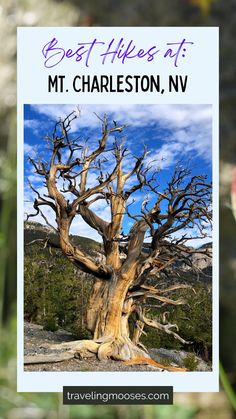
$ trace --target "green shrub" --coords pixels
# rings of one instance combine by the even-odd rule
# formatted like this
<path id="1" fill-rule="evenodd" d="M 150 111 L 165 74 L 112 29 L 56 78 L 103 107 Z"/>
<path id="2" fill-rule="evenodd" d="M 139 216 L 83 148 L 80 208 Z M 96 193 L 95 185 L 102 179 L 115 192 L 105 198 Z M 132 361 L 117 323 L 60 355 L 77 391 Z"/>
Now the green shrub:
<path id="1" fill-rule="evenodd" d="M 165 357 L 166 358 L 162 358 L 161 361 L 162 365 L 166 366 L 170 366 L 172 364 L 173 360 L 171 358 Z"/>
<path id="2" fill-rule="evenodd" d="M 52 317 L 47 317 L 44 321 L 43 330 L 50 331 L 54 332 L 58 330 L 58 326 L 55 319 Z"/>
<path id="3" fill-rule="evenodd" d="M 91 335 L 89 331 L 88 331 L 84 328 L 80 326 L 75 323 L 71 325 L 69 329 L 70 329 L 70 331 L 73 335 L 75 339 L 82 340 L 91 339 Z"/>
<path id="4" fill-rule="evenodd" d="M 198 365 L 198 360 L 196 358 L 194 354 L 189 354 L 184 358 L 183 363 L 184 367 L 188 369 L 190 371 L 196 371 L 196 369 Z"/>

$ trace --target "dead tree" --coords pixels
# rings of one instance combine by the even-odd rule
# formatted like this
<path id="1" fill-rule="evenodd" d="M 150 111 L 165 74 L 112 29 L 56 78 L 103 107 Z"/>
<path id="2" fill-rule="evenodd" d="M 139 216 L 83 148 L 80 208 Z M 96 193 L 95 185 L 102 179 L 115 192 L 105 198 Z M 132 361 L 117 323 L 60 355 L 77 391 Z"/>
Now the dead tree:
<path id="1" fill-rule="evenodd" d="M 74 111 L 64 119 L 57 122 L 53 134 L 47 137 L 51 148 L 50 162 L 31 160 L 37 174 L 46 182 L 47 194 L 43 195 L 30 183 L 36 195 L 34 206 L 36 213 L 29 216 L 40 214 L 48 221 L 43 212 L 44 207 L 50 207 L 55 214 L 60 248 L 68 260 L 81 270 L 94 275 L 94 283 L 87 305 L 87 327 L 93 336 L 93 340 L 79 341 L 63 344 L 67 348 L 83 357 L 96 356 L 101 360 L 109 358 L 128 361 L 149 356 L 139 339 L 146 324 L 165 332 L 184 343 L 187 343 L 178 333 L 178 325 L 167 322 L 165 314 L 161 321 L 148 318 L 145 308 L 149 300 L 153 302 L 158 301 L 160 305 L 177 305 L 186 303 L 183 299 L 171 298 L 171 292 L 191 286 L 181 283 L 181 273 L 187 266 L 194 270 L 192 254 L 198 252 L 210 257 L 208 249 L 196 249 L 189 246 L 191 228 L 201 238 L 206 236 L 205 229 L 211 221 L 211 186 L 203 175 L 192 176 L 190 170 L 178 164 L 168 184 L 162 189 L 158 184 L 158 171 L 154 171 L 153 166 L 147 159 L 147 149 L 140 156 L 128 155 L 134 164 L 129 171 L 124 170 L 124 160 L 127 159 L 128 151 L 123 145 L 120 138 L 116 138 L 112 146 L 108 146 L 108 139 L 110 135 L 121 137 L 126 127 L 113 122 L 111 127 L 106 116 L 99 118 L 102 128 L 101 138 L 94 149 L 90 150 L 71 134 L 70 129 L 77 115 Z M 70 229 L 72 222 L 78 215 L 102 237 L 104 252 L 104 263 L 100 262 L 87 254 L 71 242 Z M 92 208 L 94 203 L 102 199 L 110 209 L 111 220 L 108 222 L 99 217 Z M 165 273 L 176 278 L 180 277 L 180 281 L 173 280 L 171 285 L 160 288 L 157 283 L 161 273 Z M 134 214 L 132 207 L 132 199 L 136 192 L 142 193 L 143 198 L 139 214 Z M 132 221 L 132 226 L 127 234 L 123 233 L 122 226 L 127 215 Z M 88 188 L 89 171 L 97 172 L 97 182 Z M 129 322 L 130 317 L 135 321 L 134 331 L 131 337 Z M 112 153 L 113 161 L 107 162 L 106 152 Z M 149 277 L 156 278 L 156 284 L 152 285 L 148 281 Z M 144 241 L 149 234 L 149 242 Z M 131 177 L 136 181 L 130 182 Z"/>

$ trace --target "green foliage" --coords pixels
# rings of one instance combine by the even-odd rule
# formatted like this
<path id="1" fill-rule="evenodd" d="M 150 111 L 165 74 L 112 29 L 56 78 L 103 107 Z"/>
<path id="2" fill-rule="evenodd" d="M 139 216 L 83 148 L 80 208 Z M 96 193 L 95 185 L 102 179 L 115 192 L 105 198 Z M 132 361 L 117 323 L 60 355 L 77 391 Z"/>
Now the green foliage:
<path id="1" fill-rule="evenodd" d="M 212 303 L 211 286 L 205 283 L 199 282 L 194 285 L 195 294 L 192 290 L 186 289 L 176 291 L 176 295 L 172 294 L 172 298 L 176 299 L 181 297 L 186 300 L 187 304 L 185 305 L 173 306 L 168 306 L 169 316 L 168 321 L 173 324 L 177 324 L 179 328 L 179 334 L 186 340 L 192 342 L 190 345 L 184 345 L 172 336 L 168 335 L 164 332 L 156 330 L 150 327 L 146 327 L 147 336 L 142 336 L 142 342 L 148 347 L 163 347 L 169 349 L 174 349 L 178 350 L 183 348 L 194 352 L 206 361 L 211 360 L 212 344 Z M 153 308 L 147 315 L 154 318 L 166 311 L 166 305 L 157 313 Z"/>
<path id="2" fill-rule="evenodd" d="M 15 308 L 16 292 L 16 287 L 15 283 L 16 279 L 16 238 L 15 240 L 16 227 L 16 150 L 15 146 L 16 142 L 16 132 L 15 113 L 11 112 L 8 117 L 10 124 L 6 145 L 6 148 L 4 152 L 0 148 L 0 324 L 6 324 L 12 313 Z M 3 122 L 1 118 L 1 147 L 4 142 L 4 138 L 2 130 L 3 126 Z"/>
<path id="3" fill-rule="evenodd" d="M 91 339 L 91 334 L 85 328 L 81 326 L 76 323 L 75 323 L 71 325 L 69 329 L 70 331 L 73 335 L 76 340 L 82 340 Z"/>
<path id="4" fill-rule="evenodd" d="M 46 317 L 44 320 L 43 326 L 43 330 L 50 331 L 54 332 L 58 330 L 58 326 L 56 322 L 55 318 L 51 317 Z"/>
<path id="5" fill-rule="evenodd" d="M 62 327 L 72 332 L 78 338 L 87 338 L 88 334 L 83 325 L 86 311 L 86 304 L 92 281 L 87 281 L 84 274 L 76 270 L 74 266 L 64 257 L 59 249 L 54 249 L 44 248 L 42 242 L 37 242 L 25 247 L 24 284 L 24 309 L 25 319 L 36 323 L 43 324 L 46 330 L 54 331 L 56 326 Z M 46 231 L 41 228 L 40 224 L 34 223 L 34 229 L 30 230 L 25 230 L 25 239 L 26 243 L 46 237 Z M 90 252 L 99 247 L 99 244 L 91 240 L 87 239 L 84 246 L 91 245 Z M 50 239 L 56 243 L 56 237 L 52 232 Z"/>
<path id="6" fill-rule="evenodd" d="M 70 419 L 97 419 L 101 418 L 106 419 L 112 419 L 117 418 L 128 419 L 132 418 L 133 419 L 168 419 L 172 418 L 177 419 L 191 419 L 196 417 L 197 412 L 197 408 L 193 405 L 189 406 L 185 406 L 175 405 L 173 406 L 169 405 L 163 406 L 165 405 L 147 405 L 131 406 L 133 405 L 125 406 L 120 405 L 114 406 L 107 406 L 98 405 L 96 406 L 82 405 L 80 406 L 71 406 L 70 411 L 71 414 Z"/>
<path id="7" fill-rule="evenodd" d="M 167 358 L 163 358 L 162 357 L 161 362 L 164 366 L 168 366 L 171 365 L 172 361 L 173 362 L 171 358 L 165 357 Z"/>
<path id="8" fill-rule="evenodd" d="M 3 328 L 5 329 L 0 330 L 1 335 L 0 356 L 0 370 L 5 366 L 6 366 L 9 360 L 9 359 L 14 357 L 16 352 L 16 329 L 17 325 L 16 318 L 12 318 L 9 323 L 8 325 L 8 329 Z M 4 384 L 4 376 L 0 374 L 0 384 Z M 7 332 L 10 331 L 10 333 Z"/>
<path id="9" fill-rule="evenodd" d="M 184 358 L 183 363 L 184 367 L 188 369 L 190 371 L 195 371 L 198 365 L 198 361 L 195 356 L 195 355 L 190 353 Z"/>

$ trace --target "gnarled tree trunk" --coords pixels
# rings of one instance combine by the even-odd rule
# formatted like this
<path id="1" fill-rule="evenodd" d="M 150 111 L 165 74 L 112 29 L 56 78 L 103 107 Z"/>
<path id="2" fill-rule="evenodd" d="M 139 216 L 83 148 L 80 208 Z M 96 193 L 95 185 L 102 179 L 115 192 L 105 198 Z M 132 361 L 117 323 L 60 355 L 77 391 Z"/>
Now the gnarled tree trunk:
<path id="1" fill-rule="evenodd" d="M 129 318 L 134 309 L 132 298 L 126 299 L 129 284 L 132 279 L 114 274 L 111 280 L 106 282 L 97 280 L 91 292 L 87 309 L 87 327 L 92 332 L 94 341 L 100 344 L 98 351 L 98 359 L 105 359 L 109 357 L 118 360 L 129 360 L 139 356 L 149 356 L 133 342 L 130 335 L 129 324 Z"/>

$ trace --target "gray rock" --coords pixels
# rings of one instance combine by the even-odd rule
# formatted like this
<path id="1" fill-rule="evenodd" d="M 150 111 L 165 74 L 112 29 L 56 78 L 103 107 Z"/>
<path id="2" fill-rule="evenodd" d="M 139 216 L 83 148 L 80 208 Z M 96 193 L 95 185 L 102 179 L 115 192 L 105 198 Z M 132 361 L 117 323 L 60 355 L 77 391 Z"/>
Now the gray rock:
<path id="1" fill-rule="evenodd" d="M 183 365 L 183 362 L 185 358 L 189 355 L 194 355 L 195 358 L 198 363 L 195 371 L 202 371 L 204 372 L 211 371 L 211 366 L 204 361 L 199 357 L 192 353 L 181 350 L 170 350 L 163 348 L 153 348 L 149 350 L 150 356 L 157 362 L 162 363 L 166 361 L 167 361 L 176 365 L 179 366 Z"/>

